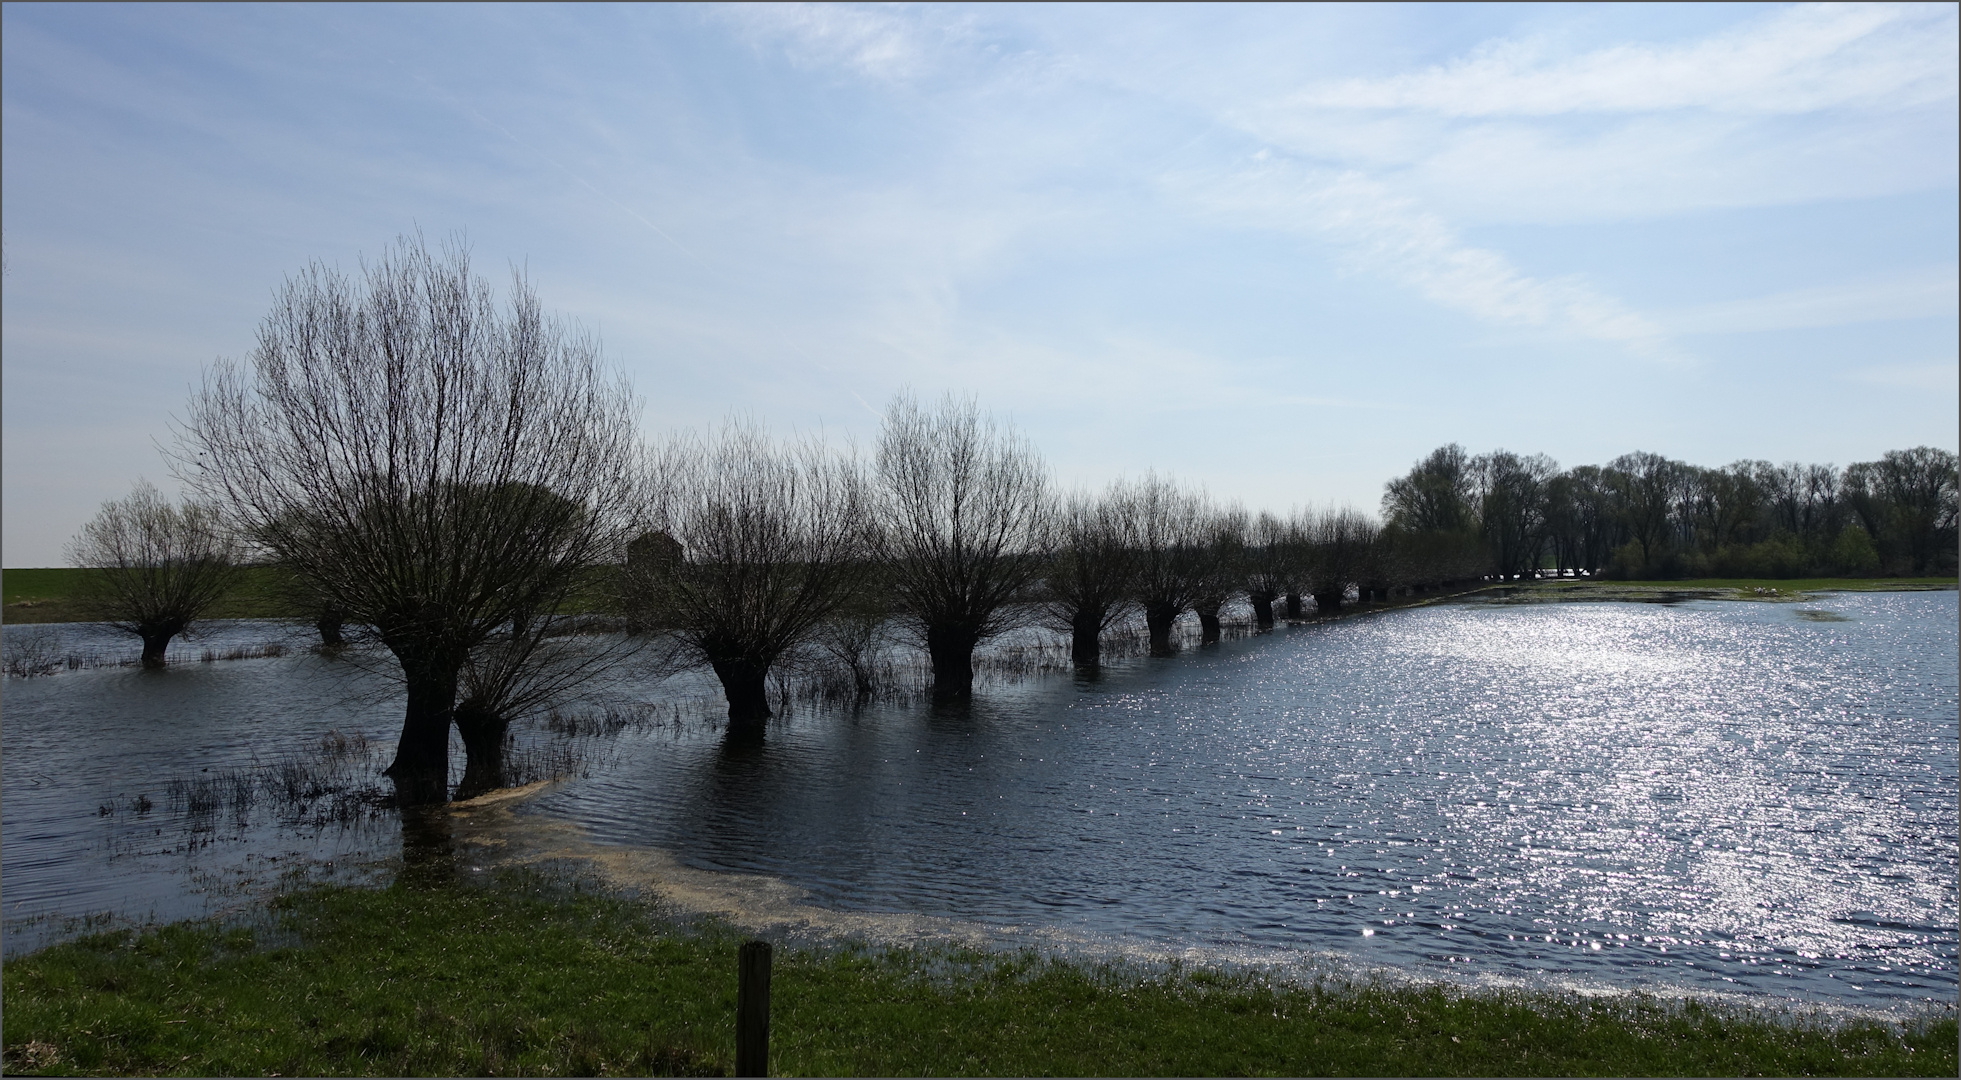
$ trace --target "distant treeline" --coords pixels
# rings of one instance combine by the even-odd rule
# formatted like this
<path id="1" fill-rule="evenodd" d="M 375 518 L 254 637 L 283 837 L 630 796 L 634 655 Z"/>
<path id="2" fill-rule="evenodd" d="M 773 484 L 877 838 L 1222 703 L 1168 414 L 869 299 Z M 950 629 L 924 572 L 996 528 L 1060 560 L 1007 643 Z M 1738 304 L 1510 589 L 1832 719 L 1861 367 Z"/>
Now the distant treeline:
<path id="1" fill-rule="evenodd" d="M 1957 455 L 1925 445 L 1845 467 L 1747 460 L 1708 469 L 1643 451 L 1624 455 L 1602 466 L 1584 465 L 1561 471 L 1552 458 L 1499 451 L 1473 457 L 1453 443 L 1437 450 L 1388 486 L 1382 502 L 1389 573 L 1410 578 L 1527 575 L 1546 570 L 1623 578 L 1863 576 L 1954 574 L 1957 566 Z"/>

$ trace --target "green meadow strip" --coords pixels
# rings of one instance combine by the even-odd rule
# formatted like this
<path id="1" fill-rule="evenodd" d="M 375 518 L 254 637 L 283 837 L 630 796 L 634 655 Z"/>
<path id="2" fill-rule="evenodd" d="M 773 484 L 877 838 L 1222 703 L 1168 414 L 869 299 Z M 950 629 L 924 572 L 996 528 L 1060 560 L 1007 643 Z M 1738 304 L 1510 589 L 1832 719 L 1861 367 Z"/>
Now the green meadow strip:
<path id="1" fill-rule="evenodd" d="M 279 899 L 257 919 L 100 934 L 7 961 L 4 971 L 6 1073 L 237 1075 L 723 1075 L 733 1067 L 737 934 L 713 924 L 677 924 L 637 902 L 518 876 L 484 887 L 315 888 Z M 1633 995 L 1592 998 L 1543 991 L 1468 992 L 1431 985 L 1275 981 L 1257 971 L 1165 970 L 943 948 L 871 949 L 778 947 L 772 989 L 771 1071 L 788 1075 L 1956 1075 L 1957 1025 L 1952 1011 L 1908 1021 L 1807 1018 Z"/>

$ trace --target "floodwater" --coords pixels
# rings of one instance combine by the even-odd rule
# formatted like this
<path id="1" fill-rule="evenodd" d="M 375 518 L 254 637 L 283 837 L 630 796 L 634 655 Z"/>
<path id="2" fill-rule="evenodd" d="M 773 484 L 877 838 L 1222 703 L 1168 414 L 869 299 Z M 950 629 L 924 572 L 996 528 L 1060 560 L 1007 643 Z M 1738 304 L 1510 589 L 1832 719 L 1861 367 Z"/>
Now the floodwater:
<path id="1" fill-rule="evenodd" d="M 1958 600 L 1956 593 L 1837 594 L 1806 603 L 1439 605 L 1294 627 L 1161 659 L 1122 660 L 1094 680 L 1054 675 L 986 686 L 968 707 L 799 708 L 774 724 L 762 746 L 727 743 L 714 722 L 659 723 L 584 742 L 604 763 L 517 805 L 508 817 L 517 830 L 575 830 L 587 849 L 649 853 L 679 872 L 853 917 L 925 917 L 1014 940 L 1080 940 L 1151 954 L 1344 964 L 1452 980 L 1746 995 L 1830 1006 L 1898 1009 L 1957 997 Z M 296 649 L 286 657 L 183 664 L 161 674 L 98 668 L 5 683 L 3 869 L 9 951 L 48 939 L 61 919 L 100 911 L 164 918 L 211 909 L 294 866 L 352 865 L 400 849 L 401 835 L 384 814 L 324 821 L 258 810 L 197 818 L 161 798 L 170 781 L 312 747 L 328 731 L 370 734 L 383 758 L 398 714 L 386 681 Z M 628 677 L 603 691 L 620 701 L 698 695 L 701 683 L 639 684 Z M 147 790 L 153 810 L 127 808 Z"/>

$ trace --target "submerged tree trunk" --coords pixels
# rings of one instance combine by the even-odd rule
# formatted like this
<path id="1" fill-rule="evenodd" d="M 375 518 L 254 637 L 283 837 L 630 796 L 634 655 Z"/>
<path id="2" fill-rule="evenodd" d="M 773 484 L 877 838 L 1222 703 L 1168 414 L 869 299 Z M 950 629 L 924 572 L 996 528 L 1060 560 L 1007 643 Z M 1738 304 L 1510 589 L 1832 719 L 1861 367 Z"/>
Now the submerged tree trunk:
<path id="1" fill-rule="evenodd" d="M 1319 613 L 1326 614 L 1342 610 L 1345 590 L 1337 587 L 1330 588 L 1314 592 L 1313 596 Z"/>
<path id="2" fill-rule="evenodd" d="M 138 624 L 137 629 L 143 644 L 141 659 L 142 667 L 149 669 L 159 669 L 165 666 L 165 655 L 170 641 L 185 628 L 185 621 L 177 618 L 165 618 L 157 621 L 146 621 Z"/>
<path id="3" fill-rule="evenodd" d="M 1285 595 L 1285 617 L 1291 620 L 1299 620 L 1303 618 L 1302 594 L 1295 590 L 1289 590 Z"/>
<path id="4" fill-rule="evenodd" d="M 385 773 L 394 781 L 398 804 L 405 806 L 447 802 L 449 795 L 447 774 L 449 733 L 453 717 L 458 673 L 453 665 L 403 665 L 407 683 L 407 706 L 396 757 Z"/>
<path id="5" fill-rule="evenodd" d="M 712 666 L 724 689 L 729 707 L 729 722 L 732 731 L 760 735 L 764 724 L 771 714 L 767 697 L 766 682 L 769 666 L 767 662 L 755 657 L 734 657 L 712 661 Z"/>
<path id="6" fill-rule="evenodd" d="M 1201 625 L 1201 644 L 1214 644 L 1221 640 L 1221 624 L 1219 612 L 1223 604 L 1223 598 L 1208 598 L 1194 605 Z"/>
<path id="7" fill-rule="evenodd" d="M 1170 637 L 1173 626 L 1179 613 L 1178 609 L 1168 604 L 1155 603 L 1146 605 L 1145 611 L 1149 641 L 1150 656 L 1172 656 L 1175 651 L 1172 646 Z"/>
<path id="8" fill-rule="evenodd" d="M 506 752 L 509 742 L 509 722 L 507 718 L 473 701 L 465 701 L 456 707 L 453 714 L 455 724 L 466 750 L 465 772 L 454 795 L 458 799 L 469 799 L 507 785 Z"/>
<path id="9" fill-rule="evenodd" d="M 1100 634 L 1105 612 L 1084 610 L 1077 612 L 1072 622 L 1072 636 L 1071 659 L 1076 665 L 1097 665 L 1100 661 Z"/>
<path id="10" fill-rule="evenodd" d="M 143 646 L 141 656 L 141 663 L 144 668 L 159 669 L 165 667 L 165 656 L 168 644 L 174 635 L 169 633 L 153 633 L 147 632 L 142 635 Z"/>
<path id="11" fill-rule="evenodd" d="M 343 633 L 343 617 L 340 611 L 329 608 L 320 612 L 316 621 L 316 628 L 320 636 L 322 645 L 329 648 L 339 648 L 345 644 Z"/>
<path id="12" fill-rule="evenodd" d="M 932 696 L 935 703 L 965 700 L 971 697 L 973 680 L 972 653 L 978 642 L 978 634 L 967 625 L 931 626 L 927 633 L 927 646 L 934 674 Z"/>
<path id="13" fill-rule="evenodd" d="M 1274 597 L 1272 593 L 1256 592 L 1249 595 L 1254 610 L 1256 624 L 1259 629 L 1271 629 L 1275 623 L 1273 604 Z"/>

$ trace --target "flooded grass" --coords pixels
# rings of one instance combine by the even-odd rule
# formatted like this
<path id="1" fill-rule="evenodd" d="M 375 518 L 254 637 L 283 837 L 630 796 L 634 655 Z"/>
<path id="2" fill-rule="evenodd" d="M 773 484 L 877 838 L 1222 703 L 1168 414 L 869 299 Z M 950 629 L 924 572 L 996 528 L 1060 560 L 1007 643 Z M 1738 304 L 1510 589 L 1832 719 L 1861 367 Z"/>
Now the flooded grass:
<path id="1" fill-rule="evenodd" d="M 90 665 L 90 655 L 79 651 L 63 649 L 57 636 L 51 631 L 38 629 L 34 631 L 13 633 L 6 636 L 4 657 L 0 657 L 0 663 L 8 676 L 23 678 L 49 675 L 66 670 L 77 670 Z"/>
<path id="2" fill-rule="evenodd" d="M 393 807 L 393 798 L 381 773 L 386 748 L 360 733 L 346 735 L 332 730 L 307 750 L 241 768 L 211 771 L 171 780 L 166 789 L 166 807 L 185 818 L 192 828 L 209 828 L 219 812 L 226 812 L 242 823 L 256 810 L 268 810 L 288 825 L 319 825 L 374 816 Z"/>
<path id="3" fill-rule="evenodd" d="M 254 917 L 100 934 L 6 962 L 4 1067 L 53 1074 L 310 1075 L 727 1075 L 733 1063 L 736 933 L 715 923 L 675 924 L 644 904 L 521 874 L 483 884 L 301 889 Z M 771 1070 L 782 1075 L 1955 1075 L 1957 1034 L 1953 1010 L 1894 1021 L 1797 1016 L 1637 995 L 1585 997 L 1554 991 L 1477 992 L 1366 981 L 1289 982 L 1256 970 L 1154 969 L 948 948 L 779 948 L 772 981 Z"/>
<path id="4" fill-rule="evenodd" d="M 223 660 L 227 661 L 234 660 L 282 657 L 288 652 L 287 647 L 282 643 L 275 642 L 257 645 L 236 646 L 220 650 L 208 648 L 201 651 L 200 662 L 208 663 Z"/>
<path id="5" fill-rule="evenodd" d="M 0 654 L 0 667 L 9 677 L 28 678 L 89 669 L 139 667 L 141 662 L 134 643 L 129 649 L 96 647 L 82 649 L 64 646 L 60 634 L 51 627 L 38 626 L 31 629 L 17 629 L 4 637 L 4 654 Z M 289 646 L 285 642 L 274 641 L 221 647 L 204 647 L 193 660 L 181 648 L 166 658 L 169 665 L 283 657 L 289 654 Z"/>
<path id="6" fill-rule="evenodd" d="M 392 785 L 383 772 L 394 748 L 360 733 L 344 734 L 335 729 L 301 751 L 239 768 L 205 770 L 194 776 L 173 778 L 165 785 L 164 806 L 191 834 L 209 834 L 224 824 L 243 831 L 262 813 L 291 828 L 312 829 L 390 817 L 398 810 Z M 537 724 L 546 737 L 519 740 L 514 731 L 505 738 L 502 788 L 518 788 L 544 781 L 589 777 L 612 764 L 617 752 L 604 741 L 610 736 L 653 725 L 667 711 L 654 705 L 642 711 L 611 706 L 594 714 L 550 714 Z M 144 794 L 126 805 L 103 805 L 100 814 L 149 813 L 153 804 Z"/>

